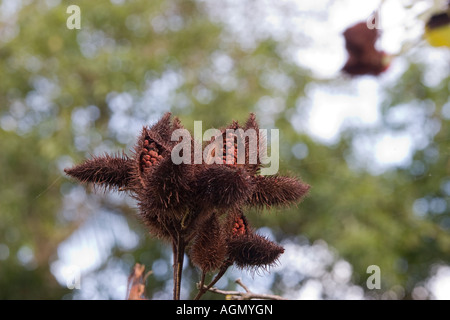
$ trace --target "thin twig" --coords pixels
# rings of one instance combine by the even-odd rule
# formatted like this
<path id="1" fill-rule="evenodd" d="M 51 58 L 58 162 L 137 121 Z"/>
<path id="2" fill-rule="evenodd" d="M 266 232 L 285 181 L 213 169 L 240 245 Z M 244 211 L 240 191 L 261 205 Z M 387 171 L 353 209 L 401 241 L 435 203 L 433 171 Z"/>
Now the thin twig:
<path id="1" fill-rule="evenodd" d="M 204 285 L 206 274 L 206 272 L 202 271 L 200 283 L 198 285 L 199 291 L 194 300 L 198 300 L 206 291 L 204 289 L 206 286 Z M 201 289 L 203 288 L 203 290 Z"/>
<path id="2" fill-rule="evenodd" d="M 247 286 L 243 284 L 240 278 L 239 277 L 236 281 L 235 279 L 235 283 L 236 283 L 242 287 L 247 293 L 250 292 L 250 291 Z"/>
<path id="3" fill-rule="evenodd" d="M 202 284 L 198 284 L 198 287 L 199 291 L 197 295 L 194 299 L 195 300 L 199 300 L 201 296 L 205 293 L 211 288 L 213 287 L 213 285 L 217 283 L 225 273 L 231 264 L 228 260 L 221 268 L 219 272 L 216 274 L 215 278 L 211 281 L 209 285 L 205 286 Z"/>
<path id="4" fill-rule="evenodd" d="M 238 291 L 229 291 L 223 290 L 213 287 L 209 288 L 208 291 L 219 294 L 225 295 L 227 299 L 232 300 L 250 300 L 254 299 L 269 300 L 287 300 L 287 299 L 277 295 L 265 294 L 259 294 L 251 292 L 242 282 L 241 279 L 237 279 L 235 282 L 243 288 L 246 292 Z"/>

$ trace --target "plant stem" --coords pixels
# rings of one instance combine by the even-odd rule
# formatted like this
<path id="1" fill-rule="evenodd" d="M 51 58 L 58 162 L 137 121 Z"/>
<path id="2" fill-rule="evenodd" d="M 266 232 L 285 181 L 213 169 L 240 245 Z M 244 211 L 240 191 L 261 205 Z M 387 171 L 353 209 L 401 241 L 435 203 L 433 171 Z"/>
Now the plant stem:
<path id="1" fill-rule="evenodd" d="M 173 264 L 174 271 L 174 275 L 173 279 L 174 283 L 173 292 L 173 300 L 180 300 L 181 281 L 182 277 L 182 272 L 184 256 L 185 247 L 185 243 L 183 238 L 181 234 L 178 234 L 177 240 L 173 242 L 173 248 L 174 266 Z"/>

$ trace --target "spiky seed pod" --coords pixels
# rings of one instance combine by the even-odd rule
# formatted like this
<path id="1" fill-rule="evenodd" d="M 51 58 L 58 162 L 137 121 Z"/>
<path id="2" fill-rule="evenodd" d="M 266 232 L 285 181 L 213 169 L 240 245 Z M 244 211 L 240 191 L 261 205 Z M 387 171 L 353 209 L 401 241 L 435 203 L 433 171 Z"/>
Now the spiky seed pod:
<path id="1" fill-rule="evenodd" d="M 161 142 L 165 142 L 166 144 L 171 141 L 171 135 L 173 131 L 173 128 L 171 124 L 171 120 L 170 119 L 172 115 L 170 112 L 166 112 L 161 118 L 161 119 L 156 122 L 149 130 L 150 133 L 151 131 L 151 138 L 161 143 Z M 174 122 L 176 118 L 175 117 Z"/>
<path id="2" fill-rule="evenodd" d="M 184 164 L 175 165 L 169 157 L 155 162 L 155 167 L 152 171 L 152 174 L 147 175 L 143 178 L 146 186 L 152 186 L 138 191 L 139 198 L 141 198 L 143 203 L 145 203 L 150 200 L 152 206 L 156 209 L 165 211 L 168 210 L 175 210 L 180 209 L 180 211 L 188 205 L 192 199 L 191 186 L 193 175 L 193 166 Z"/>
<path id="3" fill-rule="evenodd" d="M 107 154 L 99 157 L 94 157 L 89 160 L 85 160 L 84 163 L 75 166 L 69 169 L 64 169 L 65 173 L 83 183 L 93 183 L 94 186 L 101 187 L 105 189 L 113 189 L 126 188 L 130 187 L 133 173 L 132 172 L 133 161 L 125 155 L 117 156 L 111 156 Z"/>
<path id="4" fill-rule="evenodd" d="M 191 261 L 203 271 L 206 272 L 211 272 L 220 268 L 226 258 L 227 249 L 224 236 L 218 219 L 216 214 L 212 214 L 209 218 L 202 223 L 199 227 L 198 233 L 194 240 L 194 242 L 190 252 Z"/>
<path id="5" fill-rule="evenodd" d="M 227 237 L 227 245 L 228 261 L 232 261 L 238 268 L 259 269 L 266 269 L 275 264 L 280 255 L 284 252 L 283 248 L 267 239 L 255 233 L 250 226 L 248 221 L 241 209 L 237 209 L 230 212 L 227 217 L 227 221 L 224 226 Z"/>
<path id="6" fill-rule="evenodd" d="M 260 155 L 260 146 L 265 145 L 266 141 L 266 137 L 260 134 L 259 130 L 259 126 L 256 120 L 256 117 L 254 113 L 250 113 L 249 117 L 246 122 L 244 126 L 244 131 L 250 130 L 254 130 L 256 134 L 256 140 L 255 146 L 251 146 L 249 141 L 245 143 L 246 149 L 245 148 L 246 160 L 246 167 L 250 174 L 255 175 L 257 174 L 262 165 Z M 257 159 L 256 163 L 251 163 L 250 159 Z"/>
<path id="7" fill-rule="evenodd" d="M 146 227 L 151 235 L 162 240 L 167 241 L 173 238 L 175 234 L 175 231 L 171 225 L 166 223 L 168 227 L 163 226 L 164 221 L 161 222 L 159 212 L 151 209 L 148 206 L 138 203 L 140 210 L 139 218 Z"/>
<path id="8" fill-rule="evenodd" d="M 229 208 L 238 206 L 248 199 L 252 193 L 253 189 L 252 181 L 245 170 L 233 168 L 225 165 L 209 165 L 198 173 L 196 179 L 196 188 L 197 198 L 199 202 L 219 209 Z"/>
<path id="9" fill-rule="evenodd" d="M 276 175 L 272 176 L 258 176 L 254 178 L 255 186 L 254 192 L 249 200 L 250 205 L 261 207 L 265 207 L 269 208 L 273 206 L 284 206 L 299 202 L 308 192 L 310 188 L 310 186 L 295 178 Z"/>
<path id="10" fill-rule="evenodd" d="M 171 136 L 174 130 L 182 128 L 178 118 L 174 118 L 173 122 L 170 121 L 171 113 L 168 112 L 156 123 L 152 126 L 150 128 L 146 127 L 143 128 L 134 148 L 134 158 L 135 160 L 137 177 L 136 178 L 139 182 L 144 183 L 144 176 L 152 174 L 151 168 L 153 168 L 165 158 L 170 158 L 172 148 L 176 142 L 171 141 Z"/>
<path id="11" fill-rule="evenodd" d="M 160 134 L 154 131 L 154 127 L 150 128 L 144 127 L 134 149 L 135 151 L 134 159 L 136 168 L 133 172 L 137 173 L 134 178 L 140 184 L 145 187 L 145 177 L 152 174 L 153 170 L 159 162 L 169 155 L 170 158 L 170 152 L 169 148 L 165 142 L 160 140 Z M 162 127 L 161 120 L 154 126 L 158 126 Z"/>
<path id="12" fill-rule="evenodd" d="M 280 255 L 284 252 L 285 249 L 264 237 L 254 233 L 249 233 L 251 234 L 240 235 L 231 238 L 228 242 L 228 251 L 229 257 L 233 260 L 237 267 L 241 268 L 260 269 L 258 268 L 267 269 L 276 263 Z"/>
<path id="13" fill-rule="evenodd" d="M 283 205 L 298 201 L 308 190 L 309 186 L 293 178 L 274 176 L 257 176 L 258 165 L 249 164 L 247 155 L 245 164 L 237 164 L 236 138 L 241 138 L 241 128 L 235 120 L 228 128 L 234 132 L 222 131 L 222 141 L 225 141 L 225 148 L 212 156 L 222 164 L 176 165 L 171 161 L 171 151 L 178 141 L 170 141 L 174 130 L 183 128 L 177 118 L 170 122 L 170 113 L 166 113 L 156 124 L 149 128 L 144 127 L 136 144 L 133 157 L 129 158 L 125 155 L 118 157 L 110 156 L 96 157 L 70 169 L 65 170 L 67 174 L 83 182 L 91 182 L 100 187 L 129 190 L 138 203 L 141 218 L 152 234 L 162 239 L 178 243 L 182 235 L 184 245 L 195 239 L 192 253 L 195 264 L 206 271 L 227 267 L 233 263 L 242 268 L 267 268 L 277 260 L 284 249 L 253 232 L 241 210 L 244 204 L 262 206 Z M 244 128 L 258 130 L 254 115 L 250 115 Z M 219 212 L 228 214 L 221 224 L 217 217 Z M 250 151 L 246 140 L 246 154 Z M 262 139 L 257 131 L 257 140 Z M 229 160 L 229 165 L 224 165 L 224 161 Z M 191 152 L 191 160 L 195 157 Z"/>
<path id="14" fill-rule="evenodd" d="M 137 176 L 134 178 L 143 186 L 135 191 L 136 197 L 142 204 L 157 210 L 165 211 L 175 213 L 179 212 L 178 217 L 185 211 L 191 197 L 189 194 L 193 168 L 187 164 L 175 165 L 171 159 L 171 152 L 172 148 L 175 144 L 171 140 L 171 136 L 174 130 L 183 128 L 177 118 L 170 122 L 170 113 L 167 113 L 155 124 L 150 128 L 144 127 L 135 147 L 135 160 Z"/>

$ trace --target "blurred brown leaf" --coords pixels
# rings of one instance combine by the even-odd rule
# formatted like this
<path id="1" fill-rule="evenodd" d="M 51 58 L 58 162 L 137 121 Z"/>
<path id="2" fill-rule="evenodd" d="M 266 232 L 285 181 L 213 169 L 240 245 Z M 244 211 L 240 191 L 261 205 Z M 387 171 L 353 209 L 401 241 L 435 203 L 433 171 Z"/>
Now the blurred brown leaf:
<path id="1" fill-rule="evenodd" d="M 144 275 L 145 269 L 145 265 L 140 264 L 136 263 L 131 274 L 128 279 L 128 283 L 127 300 L 149 300 L 145 296 L 145 281 L 148 276 L 153 272 L 151 271 Z"/>

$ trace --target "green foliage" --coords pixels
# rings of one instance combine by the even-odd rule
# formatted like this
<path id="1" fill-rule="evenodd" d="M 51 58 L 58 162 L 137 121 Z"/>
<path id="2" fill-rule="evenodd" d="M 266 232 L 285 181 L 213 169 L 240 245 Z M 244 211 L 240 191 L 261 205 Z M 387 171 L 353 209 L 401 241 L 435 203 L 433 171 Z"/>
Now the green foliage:
<path id="1" fill-rule="evenodd" d="M 242 47 L 221 22 L 210 18 L 205 3 L 200 1 L 125 1 L 121 4 L 105 1 L 76 1 L 82 13 L 81 31 L 66 28 L 66 1 L 51 7 L 50 2 L 35 0 L 23 5 L 17 15 L 17 22 L 4 21 L 0 28 L 15 27 L 18 34 L 0 42 L 0 139 L 1 143 L 0 172 L 0 243 L 8 247 L 8 257 L 0 262 L 0 299 L 58 299 L 71 297 L 72 292 L 57 282 L 50 269 L 50 264 L 58 259 L 58 245 L 78 228 L 94 210 L 79 205 L 76 219 L 68 219 L 65 214 L 64 196 L 74 187 L 61 170 L 70 158 L 72 163 L 103 150 L 119 150 L 130 141 L 110 123 L 118 111 L 111 101 L 123 92 L 131 97 L 131 106 L 122 110 L 122 118 L 135 120 L 124 125 L 132 139 L 141 128 L 127 125 L 155 121 L 163 111 L 170 110 L 179 116 L 188 129 L 193 129 L 193 120 L 203 120 L 203 130 L 229 123 L 231 119 L 244 121 L 249 112 L 255 112 L 260 121 L 281 129 L 281 171 L 299 176 L 312 187 L 309 197 L 296 208 L 274 210 L 269 214 L 252 213 L 252 221 L 261 226 L 270 226 L 279 240 L 305 235 L 310 241 L 323 239 L 353 266 L 353 280 L 365 289 L 366 267 L 375 263 L 382 269 L 382 289 L 377 297 L 398 284 L 405 289 L 405 298 L 410 298 L 415 285 L 425 282 L 433 265 L 450 263 L 449 140 L 449 73 L 437 86 L 427 86 L 424 77 L 428 67 L 411 54 L 404 57 L 407 67 L 395 84 L 382 89 L 382 123 L 372 132 L 403 129 L 389 121 L 389 112 L 400 105 L 415 105 L 423 112 L 422 123 L 424 128 L 436 129 L 423 148 L 416 150 L 410 165 L 391 169 L 381 174 L 373 174 L 363 166 L 356 169 L 351 160 L 354 155 L 353 143 L 358 136 L 372 133 L 356 128 L 347 129 L 335 145 L 325 145 L 296 130 L 292 122 L 293 114 L 304 109 L 300 103 L 309 84 L 325 85 L 336 91 L 352 86 L 350 79 L 323 80 L 286 58 L 281 49 L 289 44 L 289 39 L 275 39 L 269 36 L 258 40 L 254 47 Z M 138 246 L 132 249 L 114 248 L 93 275 L 117 257 L 127 262 L 125 268 L 130 270 L 134 261 L 150 266 L 158 259 L 166 260 L 169 270 L 167 278 L 150 276 L 148 286 L 150 293 L 162 290 L 170 275 L 170 259 L 165 245 L 148 236 L 124 197 L 114 203 L 102 195 L 94 197 L 90 188 L 86 188 L 88 194 L 96 199 L 100 206 L 123 214 L 140 238 Z M 308 155 L 300 160 L 293 155 L 292 148 L 299 142 L 307 147 Z M 419 215 L 412 210 L 418 199 L 425 199 L 428 209 Z M 192 267 L 183 276 L 197 282 L 198 274 Z M 25 247 L 32 250 L 32 259 L 19 259 Z M 76 118 L 79 110 L 90 112 L 91 118 Z M 274 101 L 282 104 L 281 108 L 269 109 L 263 98 L 273 107 Z M 161 79 L 171 78 L 169 87 Z"/>

